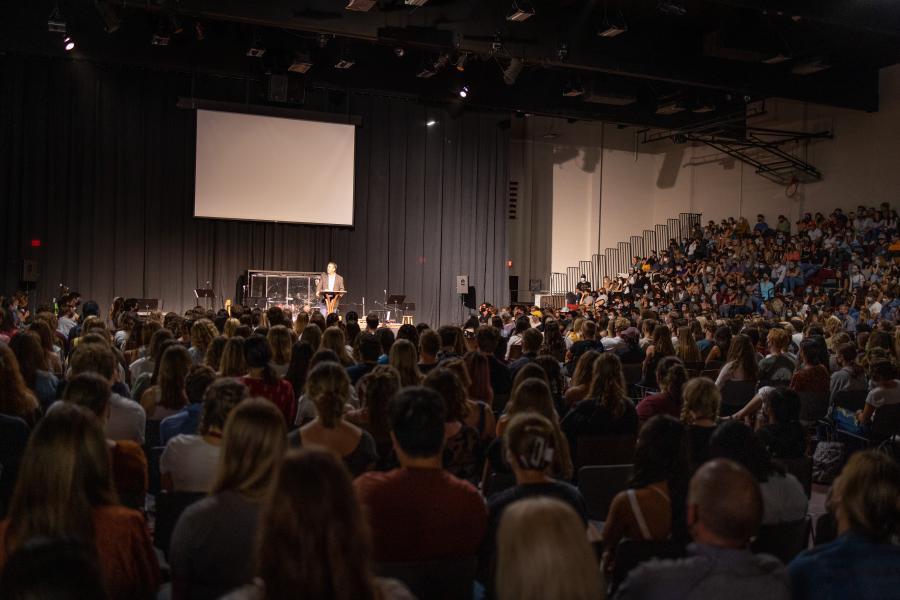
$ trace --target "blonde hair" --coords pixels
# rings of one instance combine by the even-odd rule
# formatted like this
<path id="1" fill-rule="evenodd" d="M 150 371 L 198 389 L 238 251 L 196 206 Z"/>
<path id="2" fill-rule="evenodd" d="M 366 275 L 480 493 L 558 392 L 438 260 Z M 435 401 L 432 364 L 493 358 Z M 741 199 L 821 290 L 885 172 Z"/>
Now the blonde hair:
<path id="1" fill-rule="evenodd" d="M 875 541 L 886 542 L 900 530 L 900 467 L 892 458 L 881 452 L 874 450 L 868 450 L 854 453 L 834 483 L 831 500 L 836 512 L 843 514 L 854 532 Z"/>
<path id="2" fill-rule="evenodd" d="M 197 348 L 204 353 L 213 339 L 218 335 L 218 331 L 212 321 L 206 318 L 195 321 L 191 327 L 190 334 L 190 338 L 191 346 Z"/>
<path id="3" fill-rule="evenodd" d="M 582 521 L 569 505 L 555 498 L 537 497 L 514 502 L 503 511 L 498 532 L 496 587 L 499 600 L 541 600 L 550 598 L 568 600 L 595 600 L 604 598 L 603 580 L 593 549 L 588 541 Z"/>
<path id="4" fill-rule="evenodd" d="M 403 339 L 398 339 L 391 347 L 389 354 L 389 364 L 396 369 L 400 376 L 401 386 L 408 386 L 419 385 L 423 378 L 417 366 L 418 357 L 415 345 L 410 341 Z"/>
<path id="5" fill-rule="evenodd" d="M 241 336 L 235 336 L 227 340 L 222 353 L 220 361 L 218 375 L 225 377 L 240 377 L 246 375 L 248 370 L 244 354 L 244 338 Z"/>
<path id="6" fill-rule="evenodd" d="M 228 318 L 225 322 L 223 330 L 225 337 L 230 338 L 234 336 L 236 331 L 240 326 L 240 322 L 237 318 L 231 317 L 233 318 Z"/>
<path id="7" fill-rule="evenodd" d="M 283 325 L 277 325 L 270 328 L 267 334 L 267 338 L 272 348 L 272 362 L 279 365 L 286 365 L 290 363 L 292 342 L 291 334 L 287 327 Z"/>
<path id="8" fill-rule="evenodd" d="M 337 363 L 331 362 L 318 363 L 310 372 L 306 382 L 306 393 L 315 406 L 317 415 L 323 426 L 330 429 L 335 427 L 343 417 L 344 408 L 350 397 L 350 381 L 345 369 Z"/>
<path id="9" fill-rule="evenodd" d="M 271 401 L 261 398 L 252 398 L 240 402 L 230 413 L 226 421 L 216 479 L 212 489 L 213 494 L 228 491 L 235 491 L 248 498 L 255 499 L 263 497 L 268 491 L 286 450 L 287 432 L 283 415 Z"/>
<path id="10" fill-rule="evenodd" d="M 706 418 L 714 420 L 718 418 L 721 396 L 719 389 L 711 379 L 704 377 L 699 377 L 689 380 L 682 390 L 682 400 L 681 419 L 683 423 L 688 424 L 692 422 L 691 412 L 702 418 Z"/>

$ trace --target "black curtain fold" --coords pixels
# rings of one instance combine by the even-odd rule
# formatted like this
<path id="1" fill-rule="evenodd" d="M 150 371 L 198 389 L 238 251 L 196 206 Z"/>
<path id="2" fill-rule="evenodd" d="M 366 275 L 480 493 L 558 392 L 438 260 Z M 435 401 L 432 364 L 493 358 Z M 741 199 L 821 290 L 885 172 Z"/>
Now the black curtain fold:
<path id="1" fill-rule="evenodd" d="M 245 269 L 321 270 L 330 259 L 336 261 L 350 291 L 347 301 L 374 308 L 387 292 L 404 294 L 417 305 L 415 319 L 435 323 L 461 322 L 468 315 L 454 284 L 456 274 L 468 274 L 480 300 L 503 304 L 507 298 L 505 183 L 507 179 L 508 132 L 497 126 L 502 116 L 470 112 L 453 119 L 447 112 L 404 100 L 350 92 L 346 99 L 346 112 L 362 117 L 356 143 L 354 228 L 195 219 L 193 213 L 195 112 L 176 108 L 177 97 L 189 95 L 195 83 L 189 75 L 104 66 L 82 61 L 10 55 L 0 57 L 0 259 L 3 292 L 19 289 L 22 259 L 37 259 L 41 275 L 33 294 L 40 303 L 56 295 L 60 282 L 107 306 L 115 295 L 161 299 L 165 310 L 181 311 L 195 304 L 192 290 L 210 282 L 219 298 L 234 298 Z M 325 96 L 311 96 L 305 109 L 335 110 Z M 31 239 L 41 239 L 41 248 L 31 248 Z"/>

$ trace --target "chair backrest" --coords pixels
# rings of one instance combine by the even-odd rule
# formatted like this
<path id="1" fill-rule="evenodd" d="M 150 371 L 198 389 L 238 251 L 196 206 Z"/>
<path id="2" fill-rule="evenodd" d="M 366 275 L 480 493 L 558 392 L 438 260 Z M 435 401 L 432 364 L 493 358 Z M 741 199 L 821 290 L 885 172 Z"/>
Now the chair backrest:
<path id="1" fill-rule="evenodd" d="M 616 548 L 614 567 L 610 584 L 610 596 L 614 593 L 631 571 L 642 563 L 652 559 L 673 559 L 685 556 L 686 550 L 684 545 L 670 540 L 659 541 L 631 540 L 627 539 L 619 542 Z"/>
<path id="2" fill-rule="evenodd" d="M 722 400 L 720 410 L 721 416 L 729 416 L 740 410 L 752 399 L 756 392 L 756 380 L 728 380 L 723 386 L 721 392 Z"/>
<path id="3" fill-rule="evenodd" d="M 802 485 L 808 498 L 811 497 L 811 492 L 813 465 L 813 460 L 809 457 L 803 457 L 799 458 L 787 459 L 783 458 L 777 459 L 785 468 L 787 472 L 795 476 Z"/>
<path id="4" fill-rule="evenodd" d="M 837 392 L 831 396 L 831 404 L 836 407 L 843 408 L 853 412 L 863 409 L 868 392 L 867 388 L 860 390 L 842 390 Z"/>
<path id="5" fill-rule="evenodd" d="M 184 492 L 160 492 L 156 497 L 156 517 L 154 533 L 154 545 L 168 554 L 172 533 L 179 518 L 187 507 L 205 497 L 206 493 Z"/>
<path id="6" fill-rule="evenodd" d="M 415 563 L 379 563 L 375 569 L 378 576 L 397 579 L 404 583 L 415 597 L 423 599 L 448 600 L 470 600 L 473 596 L 473 587 L 477 566 L 477 557 L 467 557 L 462 559 Z"/>
<path id="7" fill-rule="evenodd" d="M 828 393 L 804 392 L 799 392 L 800 402 L 800 423 L 809 426 L 824 418 L 828 412 L 830 396 Z"/>
<path id="8" fill-rule="evenodd" d="M 633 464 L 621 464 L 619 465 L 585 466 L 578 470 L 578 487 L 584 498 L 588 509 L 589 519 L 599 521 L 605 521 L 608 514 L 610 505 L 615 495 L 627 488 L 627 484 L 632 474 Z"/>
<path id="9" fill-rule="evenodd" d="M 700 372 L 702 373 L 698 376 L 708 378 L 714 381 L 717 379 L 720 369 L 721 368 L 707 368 Z"/>
<path id="10" fill-rule="evenodd" d="M 900 404 L 889 404 L 876 408 L 872 416 L 871 432 L 871 436 L 879 440 L 889 438 L 894 436 L 900 434 Z"/>
<path id="11" fill-rule="evenodd" d="M 154 495 L 160 492 L 161 488 L 160 459 L 165 447 L 163 446 L 154 446 L 145 451 L 148 465 L 148 493 Z"/>
<path id="12" fill-rule="evenodd" d="M 514 474 L 510 473 L 501 473 L 493 472 L 489 477 L 482 492 L 485 498 L 488 498 L 494 494 L 498 493 L 515 486 L 516 482 Z"/>
<path id="13" fill-rule="evenodd" d="M 636 440 L 636 435 L 627 435 L 585 436 L 577 436 L 575 447 L 574 465 L 576 469 L 583 466 L 598 465 L 616 465 L 633 463 Z"/>
<path id="14" fill-rule="evenodd" d="M 770 554 L 780 559 L 786 565 L 802 551 L 808 547 L 810 538 L 811 526 L 811 517 L 808 515 L 800 520 L 770 525 L 762 525 L 756 537 L 751 544 L 751 548 L 754 553 L 763 553 Z"/>
<path id="15" fill-rule="evenodd" d="M 690 377 L 698 377 L 703 372 L 706 367 L 703 362 L 685 362 L 684 366 Z"/>
<path id="16" fill-rule="evenodd" d="M 145 423 L 145 435 L 144 448 L 147 449 L 162 445 L 161 444 L 160 429 L 161 420 L 153 420 L 147 419 Z"/>
<path id="17" fill-rule="evenodd" d="M 757 383 L 757 390 L 761 389 L 764 387 L 785 387 L 789 386 L 790 382 L 789 380 L 765 379 L 760 379 Z"/>
<path id="18" fill-rule="evenodd" d="M 509 347 L 509 361 L 511 362 L 521 357 L 523 352 L 523 348 L 521 344 L 517 344 Z"/>
<path id="19" fill-rule="evenodd" d="M 630 393 L 633 387 L 637 385 L 641 381 L 642 375 L 642 363 L 628 363 L 622 365 L 623 374 L 625 379 L 627 391 Z"/>

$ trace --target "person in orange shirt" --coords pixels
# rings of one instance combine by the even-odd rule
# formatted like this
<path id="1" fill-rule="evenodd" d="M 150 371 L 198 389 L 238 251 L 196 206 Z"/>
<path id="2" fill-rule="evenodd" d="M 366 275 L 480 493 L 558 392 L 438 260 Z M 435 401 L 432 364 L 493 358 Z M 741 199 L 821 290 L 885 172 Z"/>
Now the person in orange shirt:
<path id="1" fill-rule="evenodd" d="M 102 427 L 98 419 L 84 408 L 66 403 L 51 411 L 37 425 L 26 449 L 7 519 L 0 523 L 0 570 L 4 566 L 9 555 L 30 540 L 37 538 L 71 538 L 89 543 L 96 549 L 105 587 L 110 599 L 154 599 L 160 582 L 159 566 L 143 516 L 137 511 L 120 506 L 112 481 L 109 452 Z"/>

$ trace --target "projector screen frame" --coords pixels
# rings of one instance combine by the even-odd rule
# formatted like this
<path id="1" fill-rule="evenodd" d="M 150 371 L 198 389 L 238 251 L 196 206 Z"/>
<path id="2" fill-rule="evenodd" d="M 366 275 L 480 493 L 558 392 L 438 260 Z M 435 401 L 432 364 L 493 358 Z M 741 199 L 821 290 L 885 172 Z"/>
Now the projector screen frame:
<path id="1" fill-rule="evenodd" d="M 204 110 L 228 113 L 235 113 L 258 116 L 264 116 L 329 123 L 362 126 L 363 121 L 360 115 L 322 112 L 300 109 L 236 103 L 193 98 L 179 97 L 176 108 L 193 111 L 196 119 L 196 110 Z M 265 220 L 234 217 L 222 217 L 200 216 L 196 215 L 196 200 L 192 208 L 192 218 L 217 221 L 231 221 L 257 223 L 271 223 L 322 226 L 351 230 L 355 228 L 355 222 L 349 225 L 345 223 L 338 224 L 318 222 L 290 221 L 266 219 Z M 356 199 L 354 193 L 353 204 L 355 214 Z"/>

